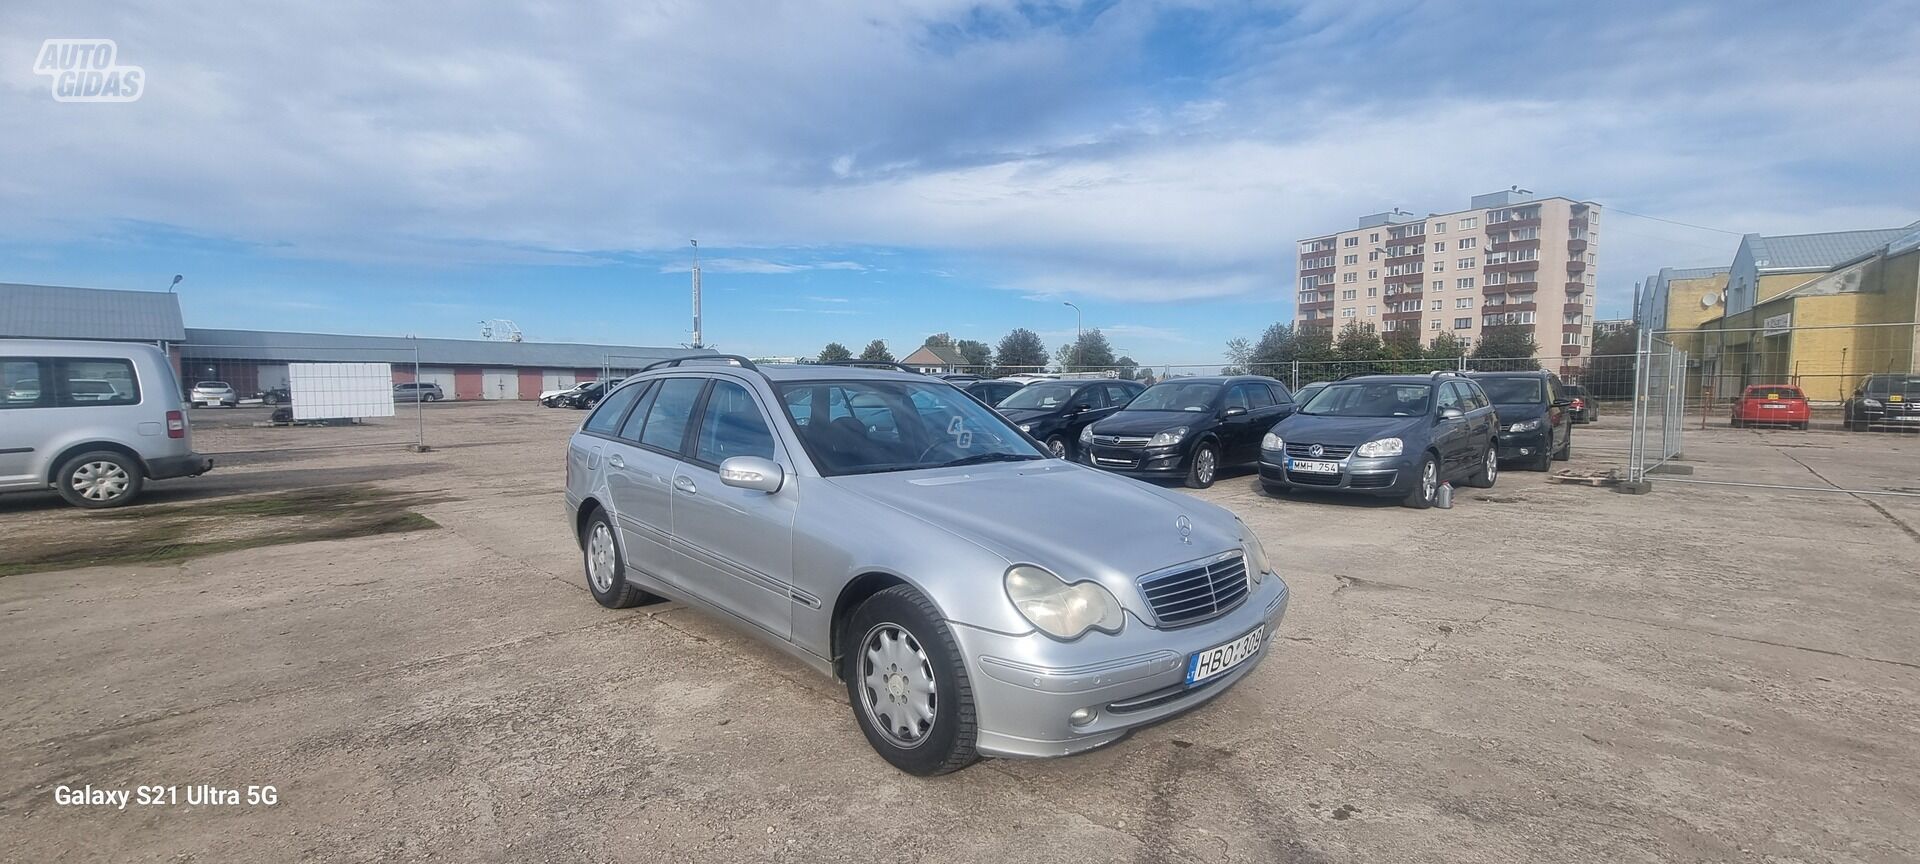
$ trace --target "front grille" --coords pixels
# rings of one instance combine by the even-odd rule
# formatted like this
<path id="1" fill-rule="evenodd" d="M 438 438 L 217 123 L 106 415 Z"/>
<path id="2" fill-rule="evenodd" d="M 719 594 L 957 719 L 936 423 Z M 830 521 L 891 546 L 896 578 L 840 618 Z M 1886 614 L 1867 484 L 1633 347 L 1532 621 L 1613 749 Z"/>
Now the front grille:
<path id="1" fill-rule="evenodd" d="M 1340 483 L 1340 475 L 1304 472 L 1287 471 L 1287 478 L 1290 482 L 1301 485 L 1336 486 Z"/>
<path id="2" fill-rule="evenodd" d="M 1355 450 L 1353 446 L 1330 445 L 1317 445 L 1322 447 L 1323 452 L 1317 456 L 1310 452 L 1312 447 L 1316 445 L 1311 443 L 1304 443 L 1286 442 L 1285 447 L 1285 454 L 1291 457 L 1318 460 L 1339 460 L 1347 458 Z"/>
<path id="3" fill-rule="evenodd" d="M 1101 435 L 1097 434 L 1091 437 L 1094 443 L 1107 446 L 1137 448 L 1146 446 L 1151 439 L 1146 436 L 1133 436 Z"/>
<path id="4" fill-rule="evenodd" d="M 1244 556 L 1237 552 L 1215 559 L 1210 563 L 1146 578 L 1141 581 L 1142 591 L 1159 624 L 1168 627 L 1184 626 L 1208 620 L 1229 611 L 1243 601 L 1249 590 Z"/>

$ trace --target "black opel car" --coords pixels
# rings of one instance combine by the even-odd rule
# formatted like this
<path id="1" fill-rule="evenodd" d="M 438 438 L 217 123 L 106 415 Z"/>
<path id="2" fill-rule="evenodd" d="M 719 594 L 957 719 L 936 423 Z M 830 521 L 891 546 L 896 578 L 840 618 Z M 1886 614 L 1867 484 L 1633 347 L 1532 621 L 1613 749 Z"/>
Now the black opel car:
<path id="1" fill-rule="evenodd" d="M 1564 392 L 1557 376 L 1545 371 L 1468 372 L 1493 402 L 1500 426 L 1499 439 L 1499 459 L 1516 461 L 1533 470 L 1547 471 L 1552 461 L 1570 459 L 1572 421 L 1571 400 Z"/>
<path id="2" fill-rule="evenodd" d="M 996 410 L 1033 438 L 1042 442 L 1058 458 L 1075 459 L 1079 451 L 1077 446 L 1082 430 L 1090 424 L 1119 410 L 1146 388 L 1136 381 L 1112 379 L 1086 379 L 1048 381 L 1030 384 L 1018 390 L 995 405 Z"/>
<path id="3" fill-rule="evenodd" d="M 1121 411 L 1085 427 L 1079 441 L 1085 464 L 1138 478 L 1178 478 L 1193 488 L 1208 488 L 1223 467 L 1254 464 L 1259 458 L 1259 439 L 1273 423 L 1294 412 L 1294 401 L 1284 385 L 1276 380 L 1261 376 L 1176 378 L 1150 386 Z"/>
<path id="4" fill-rule="evenodd" d="M 1274 425 L 1261 441 L 1260 481 L 1269 493 L 1281 494 L 1295 488 L 1350 492 L 1400 498 L 1407 507 L 1424 508 L 1433 505 L 1440 483 L 1458 481 L 1480 487 L 1492 487 L 1498 476 L 1494 406 L 1475 382 L 1459 374 L 1435 373 L 1428 375 L 1380 375 L 1351 378 L 1327 385 L 1291 416 Z"/>

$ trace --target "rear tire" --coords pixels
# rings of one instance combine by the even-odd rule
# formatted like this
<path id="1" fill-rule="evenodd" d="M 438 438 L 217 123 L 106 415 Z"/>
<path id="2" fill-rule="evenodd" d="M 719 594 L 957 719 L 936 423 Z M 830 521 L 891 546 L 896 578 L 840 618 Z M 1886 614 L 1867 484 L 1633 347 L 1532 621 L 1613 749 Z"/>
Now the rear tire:
<path id="1" fill-rule="evenodd" d="M 1432 506 L 1439 487 L 1439 476 L 1437 463 L 1431 453 L 1427 453 L 1423 457 L 1420 467 L 1416 475 L 1417 479 L 1414 488 L 1402 502 L 1404 506 L 1414 509 L 1427 509 Z"/>
<path id="2" fill-rule="evenodd" d="M 628 582 L 623 554 L 614 531 L 612 520 L 605 509 L 596 509 L 580 536 L 588 587 L 594 598 L 602 606 L 611 609 L 632 608 L 653 596 Z"/>
<path id="3" fill-rule="evenodd" d="M 1202 443 L 1196 449 L 1192 458 L 1189 471 L 1185 479 L 1185 484 L 1188 488 L 1201 489 L 1209 488 L 1213 484 L 1219 469 L 1219 450 L 1213 443 Z"/>
<path id="4" fill-rule="evenodd" d="M 855 610 L 842 630 L 842 674 L 855 718 L 870 745 L 883 759 L 904 772 L 919 776 L 933 776 L 959 770 L 977 761 L 977 714 L 971 687 L 957 642 L 939 610 L 912 586 L 897 585 L 871 596 Z"/>
<path id="5" fill-rule="evenodd" d="M 136 499 L 143 489 L 144 477 L 138 461 L 118 451 L 87 451 L 66 460 L 55 474 L 57 492 L 71 505 L 86 509 L 103 509 L 127 505 Z"/>
<path id="6" fill-rule="evenodd" d="M 1480 469 L 1468 478 L 1467 485 L 1479 488 L 1490 488 L 1494 486 L 1498 475 L 1498 458 L 1496 445 L 1490 442 L 1487 446 Z"/>
<path id="7" fill-rule="evenodd" d="M 1552 456 L 1552 461 L 1569 461 L 1571 457 L 1571 429 L 1564 443 Z"/>

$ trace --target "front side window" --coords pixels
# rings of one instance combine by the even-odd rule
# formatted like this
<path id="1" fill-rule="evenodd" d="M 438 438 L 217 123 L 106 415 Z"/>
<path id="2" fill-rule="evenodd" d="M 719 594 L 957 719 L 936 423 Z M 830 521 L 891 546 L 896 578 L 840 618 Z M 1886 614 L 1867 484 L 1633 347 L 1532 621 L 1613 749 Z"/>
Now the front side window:
<path id="1" fill-rule="evenodd" d="M 1314 396 L 1302 409 L 1302 413 L 1316 415 L 1362 417 L 1405 417 L 1426 415 L 1433 398 L 1433 386 L 1425 383 L 1389 383 L 1356 381 L 1333 383 Z"/>
<path id="2" fill-rule="evenodd" d="M 753 456 L 771 459 L 775 454 L 774 440 L 757 403 L 745 387 L 733 381 L 717 380 L 709 394 L 696 441 L 695 459 L 715 466 L 729 457 Z"/>
<path id="3" fill-rule="evenodd" d="M 830 476 L 901 471 L 1047 458 L 997 413 L 947 385 L 881 379 L 877 380 L 800 382 L 779 385 L 781 403 L 809 455 L 822 473 Z"/>
<path id="4" fill-rule="evenodd" d="M 1063 406 L 1074 396 L 1078 385 L 1057 382 L 1035 384 L 1024 388 L 1003 401 L 999 407 L 1011 409 L 1050 410 Z"/>

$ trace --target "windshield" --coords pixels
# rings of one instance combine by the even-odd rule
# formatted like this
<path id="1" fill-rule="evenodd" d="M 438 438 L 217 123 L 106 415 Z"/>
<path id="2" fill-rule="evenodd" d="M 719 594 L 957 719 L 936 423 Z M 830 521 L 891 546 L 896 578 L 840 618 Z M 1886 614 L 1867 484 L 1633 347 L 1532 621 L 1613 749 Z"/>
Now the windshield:
<path id="1" fill-rule="evenodd" d="M 1532 377 L 1515 377 L 1513 378 L 1482 378 L 1476 379 L 1491 401 L 1497 404 L 1520 404 L 1544 402 L 1541 379 Z"/>
<path id="2" fill-rule="evenodd" d="M 1210 409 L 1222 385 L 1214 383 L 1184 382 L 1173 381 L 1160 383 L 1146 389 L 1125 406 L 1126 411 L 1172 411 L 1203 412 Z"/>
<path id="3" fill-rule="evenodd" d="M 808 453 L 822 473 L 829 476 L 915 470 L 1002 461 L 1036 460 L 1046 457 L 1001 416 L 948 384 L 876 380 L 799 382 L 779 385 L 782 404 Z"/>
<path id="4" fill-rule="evenodd" d="M 1920 395 L 1920 377 L 1910 377 L 1902 379 L 1898 376 L 1876 376 L 1869 380 L 1866 390 L 1870 393 L 1885 394 L 1897 392 L 1910 396 Z"/>
<path id="5" fill-rule="evenodd" d="M 1316 415 L 1360 417 L 1401 417 L 1426 415 L 1431 396 L 1432 385 L 1421 383 L 1356 382 L 1331 384 L 1314 396 L 1299 413 Z"/>
<path id="6" fill-rule="evenodd" d="M 1025 387 L 1005 399 L 998 407 L 1010 409 L 1037 409 L 1044 410 L 1057 408 L 1066 403 L 1078 389 L 1079 385 L 1060 383 L 1042 383 Z"/>

